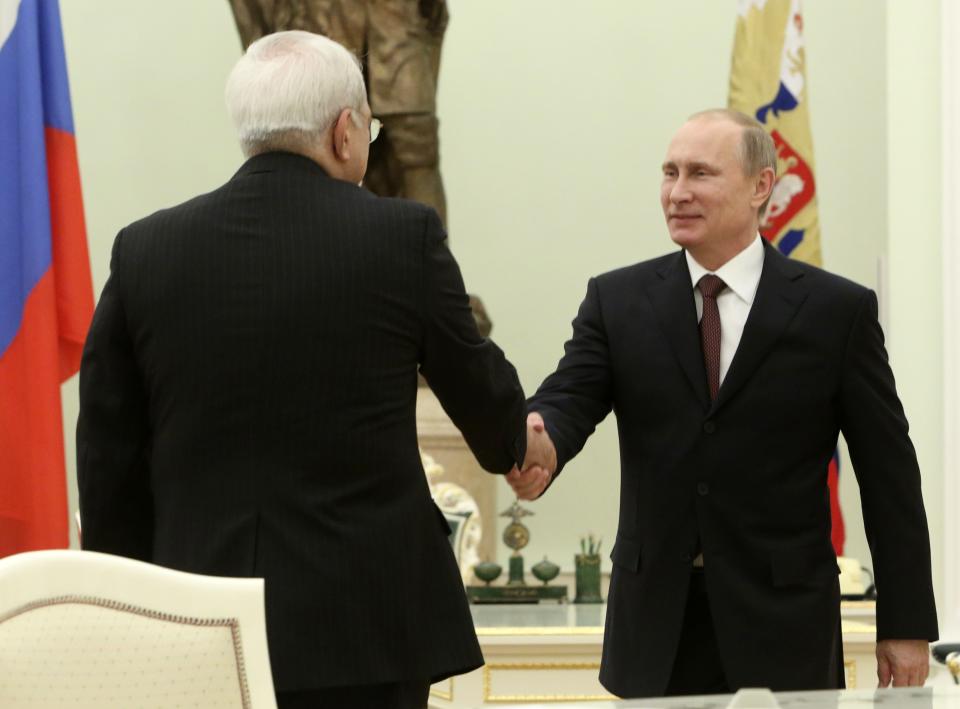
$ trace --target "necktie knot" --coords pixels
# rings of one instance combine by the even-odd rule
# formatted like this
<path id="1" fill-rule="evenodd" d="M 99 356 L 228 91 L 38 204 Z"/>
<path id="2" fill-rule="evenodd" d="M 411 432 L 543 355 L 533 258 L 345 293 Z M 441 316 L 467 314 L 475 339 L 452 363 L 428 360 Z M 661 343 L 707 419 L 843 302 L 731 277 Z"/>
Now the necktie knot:
<path id="1" fill-rule="evenodd" d="M 703 297 L 708 298 L 715 298 L 723 290 L 727 287 L 724 281 L 714 274 L 705 274 L 698 282 L 698 287 Z"/>

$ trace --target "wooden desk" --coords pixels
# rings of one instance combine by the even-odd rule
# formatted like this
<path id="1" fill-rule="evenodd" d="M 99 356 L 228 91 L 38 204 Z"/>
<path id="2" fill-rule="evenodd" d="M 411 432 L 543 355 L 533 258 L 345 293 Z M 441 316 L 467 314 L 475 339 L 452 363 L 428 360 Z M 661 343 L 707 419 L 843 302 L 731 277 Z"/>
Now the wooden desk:
<path id="1" fill-rule="evenodd" d="M 472 611 L 478 636 L 487 664 L 474 672 L 438 683 L 431 688 L 430 706 L 439 709 L 450 709 L 514 703 L 544 703 L 606 700 L 611 698 L 598 680 L 606 605 L 542 604 L 528 605 L 472 606 Z M 874 607 L 873 602 L 842 603 L 844 653 L 847 687 L 872 687 L 876 677 Z"/>

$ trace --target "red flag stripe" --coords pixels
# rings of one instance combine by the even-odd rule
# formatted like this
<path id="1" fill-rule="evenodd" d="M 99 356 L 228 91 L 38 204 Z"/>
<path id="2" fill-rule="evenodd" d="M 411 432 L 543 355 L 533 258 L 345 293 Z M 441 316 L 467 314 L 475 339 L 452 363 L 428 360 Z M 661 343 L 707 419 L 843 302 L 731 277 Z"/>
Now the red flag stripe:
<path id="1" fill-rule="evenodd" d="M 57 344 L 56 298 L 53 273 L 49 270 L 40 280 L 26 301 L 21 327 L 0 361 L 0 426 L 0 523 L 0 557 L 13 553 L 37 549 L 64 547 L 68 544 L 68 522 L 64 463 L 63 430 L 60 395 L 60 359 Z"/>
<path id="2" fill-rule="evenodd" d="M 55 283 L 57 323 L 60 355 L 59 376 L 61 383 L 78 371 L 82 348 L 93 313 L 93 298 L 78 161 L 74 135 L 48 126 L 45 133 L 51 217 L 52 258 Z"/>

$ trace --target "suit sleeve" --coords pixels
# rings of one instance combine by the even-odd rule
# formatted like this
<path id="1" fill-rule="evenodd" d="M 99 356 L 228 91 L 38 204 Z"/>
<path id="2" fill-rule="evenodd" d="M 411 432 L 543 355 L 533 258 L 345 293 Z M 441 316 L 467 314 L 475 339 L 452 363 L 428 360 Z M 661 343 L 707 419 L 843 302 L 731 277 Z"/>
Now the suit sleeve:
<path id="1" fill-rule="evenodd" d="M 565 345 L 565 352 L 555 372 L 546 379 L 529 403 L 529 408 L 542 414 L 548 432 L 557 450 L 558 465 L 557 474 L 583 447 L 587 439 L 612 408 L 612 378 L 607 337 L 602 317 L 598 282 L 592 278 L 588 284 L 587 293 L 573 322 L 573 335 Z"/>
<path id="2" fill-rule="evenodd" d="M 869 290 L 861 302 L 851 330 L 844 359 L 841 393 L 840 424 L 847 443 L 860 490 L 865 530 L 872 557 L 877 591 L 877 639 L 938 639 L 938 630 L 932 583 L 929 532 L 921 493 L 920 474 L 915 451 L 908 435 L 908 424 L 896 390 L 877 316 L 877 297 Z"/>
<path id="3" fill-rule="evenodd" d="M 146 393 L 136 363 L 120 294 L 121 246 L 123 235 L 122 231 L 115 241 L 111 261 L 111 273 L 100 297 L 85 344 L 80 367 L 80 410 L 77 428 L 77 467 L 83 548 L 146 560 L 151 558 L 153 526 L 152 505 L 148 465 L 149 429 Z"/>
<path id="4" fill-rule="evenodd" d="M 524 460 L 526 448 L 526 407 L 523 391 L 514 368 L 495 344 L 480 335 L 471 311 L 460 271 L 446 244 L 446 236 L 436 213 L 428 209 L 425 223 L 423 278 L 421 309 L 423 314 L 424 332 L 420 361 L 420 370 L 448 415 L 461 432 L 481 466 L 491 472 L 503 474 Z"/>

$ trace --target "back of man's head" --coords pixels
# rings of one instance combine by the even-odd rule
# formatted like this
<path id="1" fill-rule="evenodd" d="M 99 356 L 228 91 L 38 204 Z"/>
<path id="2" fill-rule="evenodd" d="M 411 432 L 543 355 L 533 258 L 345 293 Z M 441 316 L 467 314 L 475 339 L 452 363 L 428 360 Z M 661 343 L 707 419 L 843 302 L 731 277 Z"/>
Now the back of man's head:
<path id="1" fill-rule="evenodd" d="M 366 102 L 366 92 L 359 62 L 345 47 L 323 36 L 303 31 L 284 31 L 265 36 L 251 44 L 233 69 L 228 79 L 225 94 L 228 111 L 237 131 L 241 147 L 247 156 L 274 150 L 305 152 L 312 149 L 344 108 L 362 109 Z"/>

